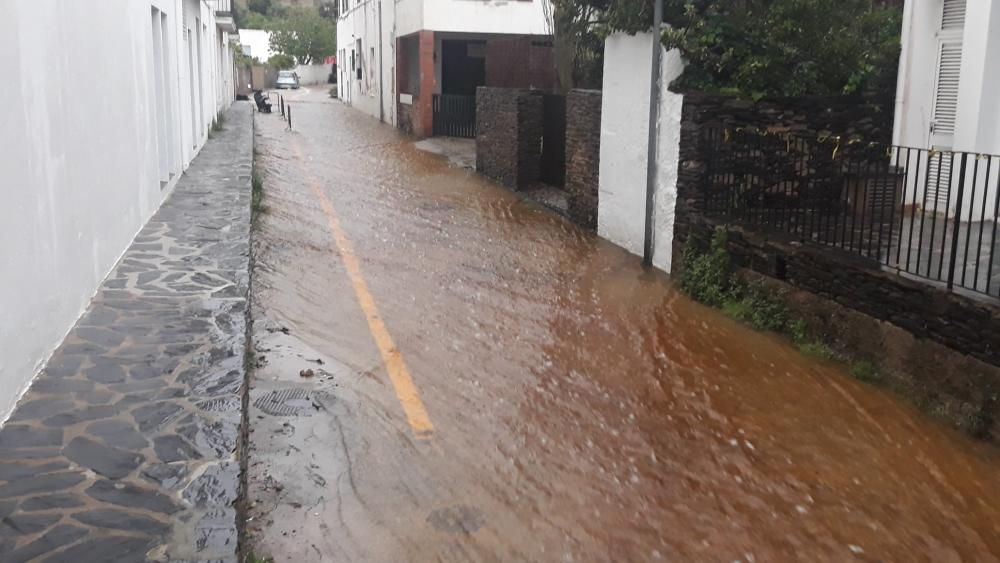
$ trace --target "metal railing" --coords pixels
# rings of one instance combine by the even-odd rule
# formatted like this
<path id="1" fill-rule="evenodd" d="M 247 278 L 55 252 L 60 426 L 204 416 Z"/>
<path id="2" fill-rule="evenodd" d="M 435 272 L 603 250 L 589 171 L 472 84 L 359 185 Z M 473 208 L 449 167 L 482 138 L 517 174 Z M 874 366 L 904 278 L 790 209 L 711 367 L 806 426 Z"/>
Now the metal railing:
<path id="1" fill-rule="evenodd" d="M 476 138 L 476 100 L 475 96 L 435 94 L 432 101 L 433 113 L 433 134 L 447 136 L 469 138 Z"/>
<path id="2" fill-rule="evenodd" d="M 997 223 L 1000 204 L 1000 156 L 865 143 L 833 137 L 811 138 L 792 134 L 715 128 L 703 131 L 701 145 L 706 164 L 703 206 L 706 214 L 766 231 L 787 233 L 800 240 L 834 247 L 866 257 L 896 272 L 990 296 L 1000 298 L 1000 243 Z"/>

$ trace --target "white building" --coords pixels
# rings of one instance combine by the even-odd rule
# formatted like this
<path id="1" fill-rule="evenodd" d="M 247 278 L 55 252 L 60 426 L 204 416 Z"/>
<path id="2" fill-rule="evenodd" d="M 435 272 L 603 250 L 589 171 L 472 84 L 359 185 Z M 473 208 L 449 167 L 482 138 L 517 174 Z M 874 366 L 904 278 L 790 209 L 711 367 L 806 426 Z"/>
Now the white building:
<path id="1" fill-rule="evenodd" d="M 212 122 L 234 99 L 233 61 L 228 34 L 236 32 L 230 12 L 230 0 L 101 0 L 95 3 L 59 0 L 4 0 L 0 28 L 0 73 L 6 85 L 0 90 L 0 187 L 4 203 L 0 207 L 0 312 L 0 422 L 9 414 L 19 396 L 77 319 L 109 271 L 168 194 L 207 139 Z"/>
<path id="2" fill-rule="evenodd" d="M 255 58 L 261 63 L 265 63 L 276 53 L 271 49 L 270 42 L 271 32 L 261 29 L 240 29 L 239 38 L 243 54 L 249 57 Z"/>
<path id="3" fill-rule="evenodd" d="M 929 163 L 908 166 L 920 175 L 915 193 L 906 194 L 909 203 L 922 203 L 926 188 L 927 201 L 940 203 L 951 215 L 956 205 L 956 189 L 948 189 L 948 180 L 934 181 L 936 177 L 947 178 L 954 176 L 953 184 L 957 185 L 958 170 L 951 172 L 950 150 L 988 155 L 1000 155 L 1000 0 L 906 0 L 903 17 L 902 46 L 899 70 L 893 143 L 902 146 L 936 150 Z M 980 196 L 969 205 L 963 205 L 963 216 L 993 218 L 994 212 L 988 204 L 984 214 L 981 201 L 993 201 L 997 187 L 996 177 L 1000 169 L 1000 157 L 992 157 L 989 178 L 981 171 L 975 181 Z M 986 156 L 978 157 L 984 168 Z M 942 161 L 940 167 L 935 163 L 940 157 Z M 972 184 L 970 176 L 965 185 Z"/>
<path id="4" fill-rule="evenodd" d="M 474 95 L 476 86 L 534 87 L 547 90 L 555 87 L 555 80 L 549 26 L 547 22 L 548 0 L 498 1 L 436 0 L 341 0 L 337 32 L 338 50 L 338 91 L 341 100 L 368 114 L 420 136 L 433 135 L 434 99 L 447 95 L 461 105 Z"/>

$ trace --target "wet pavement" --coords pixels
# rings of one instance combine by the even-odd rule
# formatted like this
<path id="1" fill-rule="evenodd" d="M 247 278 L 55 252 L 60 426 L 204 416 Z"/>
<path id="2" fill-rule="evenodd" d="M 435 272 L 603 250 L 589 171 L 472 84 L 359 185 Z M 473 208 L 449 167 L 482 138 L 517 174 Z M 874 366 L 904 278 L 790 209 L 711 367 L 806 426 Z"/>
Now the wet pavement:
<path id="1" fill-rule="evenodd" d="M 288 132 L 277 116 L 257 115 L 257 163 L 265 179 L 265 209 L 256 232 L 253 301 L 255 369 L 251 387 L 249 487 L 251 541 L 257 553 L 288 561 L 1000 561 L 1000 452 L 939 424 L 885 392 L 852 379 L 843 367 L 806 358 L 779 337 L 757 333 L 681 296 L 666 276 L 642 271 L 637 259 L 519 196 L 414 147 L 413 141 L 320 93 L 303 92 L 292 100 L 296 129 Z"/>
<path id="2" fill-rule="evenodd" d="M 240 469 L 235 453 L 240 422 L 246 334 L 252 144 L 250 105 L 241 102 L 228 111 L 225 129 L 208 142 L 167 200 L 138 235 L 0 432 L 0 562 L 236 561 L 237 538 L 235 508 Z"/>

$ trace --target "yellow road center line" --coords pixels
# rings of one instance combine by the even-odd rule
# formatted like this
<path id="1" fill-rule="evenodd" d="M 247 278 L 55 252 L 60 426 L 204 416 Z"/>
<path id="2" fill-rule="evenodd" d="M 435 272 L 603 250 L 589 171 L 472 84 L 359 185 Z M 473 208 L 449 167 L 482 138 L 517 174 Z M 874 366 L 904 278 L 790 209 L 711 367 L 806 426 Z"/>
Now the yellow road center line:
<path id="1" fill-rule="evenodd" d="M 363 277 L 360 265 L 351 243 L 342 228 L 336 210 L 314 177 L 310 173 L 309 184 L 315 194 L 326 217 L 329 229 L 337 246 L 359 303 L 366 317 L 369 329 L 381 354 L 396 395 L 406 415 L 408 422 L 417 438 L 429 438 L 434 429 L 422 400 L 401 353 L 395 344 L 379 313 L 377 306 Z M 304 163 L 299 146 L 295 142 L 295 148 L 300 161 Z"/>

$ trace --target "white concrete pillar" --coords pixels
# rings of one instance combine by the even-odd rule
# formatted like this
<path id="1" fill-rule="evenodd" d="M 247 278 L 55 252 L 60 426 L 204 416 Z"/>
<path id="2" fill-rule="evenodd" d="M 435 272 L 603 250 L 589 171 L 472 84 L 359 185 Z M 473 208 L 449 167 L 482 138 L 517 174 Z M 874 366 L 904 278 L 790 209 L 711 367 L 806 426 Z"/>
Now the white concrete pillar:
<path id="1" fill-rule="evenodd" d="M 650 71 L 653 35 L 649 32 L 634 35 L 614 34 L 606 40 L 602 105 L 598 215 L 598 234 L 636 255 L 643 254 L 646 194 Z M 678 51 L 661 52 L 661 80 L 653 225 L 654 239 L 653 265 L 669 273 L 671 264 L 680 134 L 680 119 L 683 96 L 668 91 L 669 84 L 681 74 L 684 67 Z"/>

